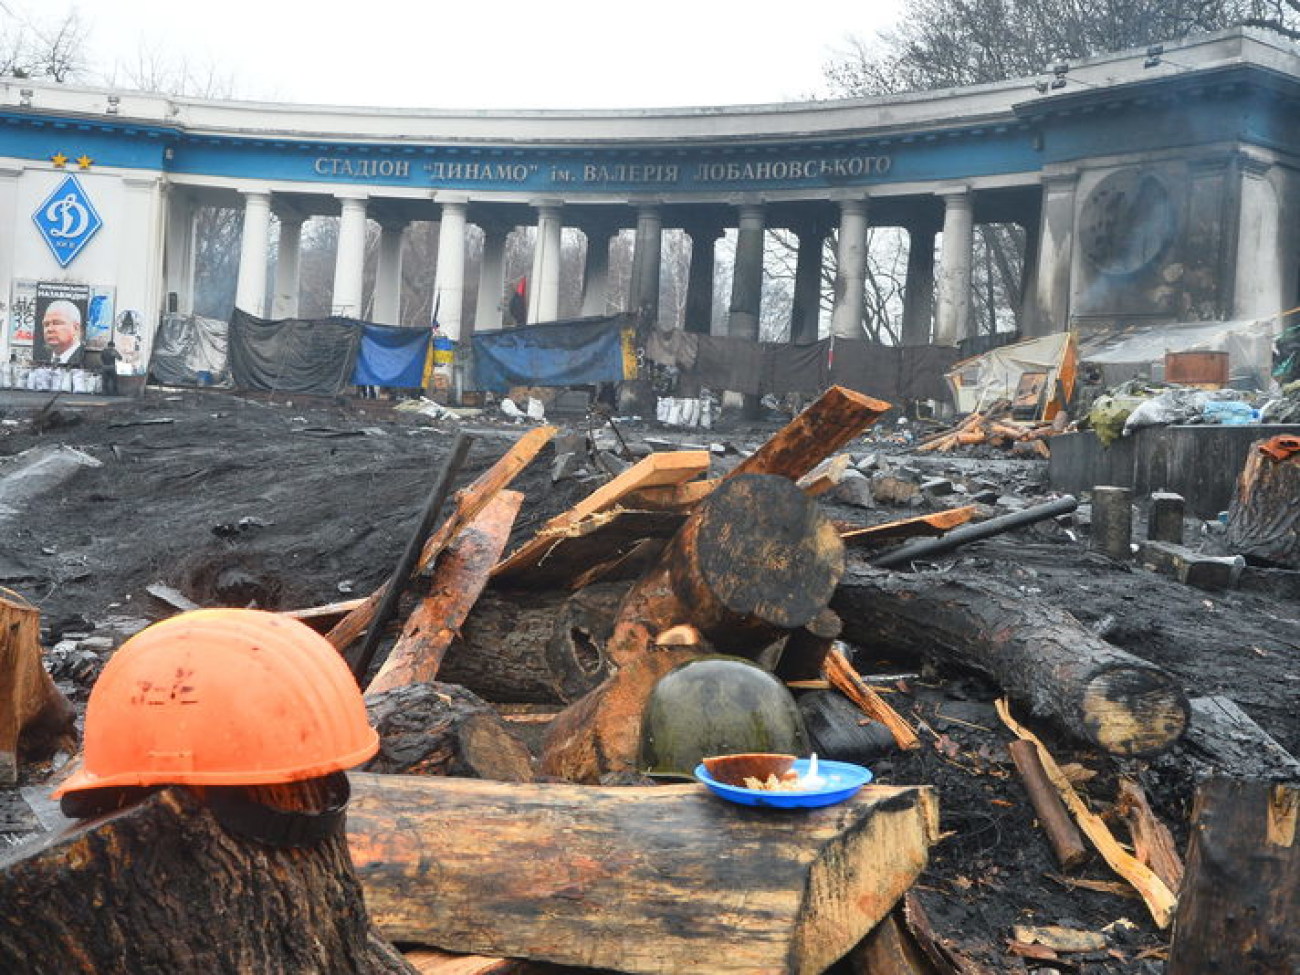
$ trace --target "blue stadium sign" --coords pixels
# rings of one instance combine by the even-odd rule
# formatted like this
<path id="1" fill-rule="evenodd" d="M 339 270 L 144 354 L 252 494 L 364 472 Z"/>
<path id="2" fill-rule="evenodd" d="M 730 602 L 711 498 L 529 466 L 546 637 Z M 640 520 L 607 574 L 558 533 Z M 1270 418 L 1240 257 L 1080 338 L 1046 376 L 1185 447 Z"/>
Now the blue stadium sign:
<path id="1" fill-rule="evenodd" d="M 70 174 L 37 209 L 33 218 L 43 238 L 61 267 L 67 267 L 100 228 L 103 222 L 76 177 Z"/>

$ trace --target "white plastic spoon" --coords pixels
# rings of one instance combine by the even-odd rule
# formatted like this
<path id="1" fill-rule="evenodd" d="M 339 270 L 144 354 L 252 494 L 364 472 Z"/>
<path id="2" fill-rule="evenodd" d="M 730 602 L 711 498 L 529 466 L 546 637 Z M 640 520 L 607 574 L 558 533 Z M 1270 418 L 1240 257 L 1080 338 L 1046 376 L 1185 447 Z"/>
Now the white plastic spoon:
<path id="1" fill-rule="evenodd" d="M 826 785 L 826 779 L 819 774 L 818 765 L 818 759 L 816 754 L 811 752 L 807 772 L 800 779 L 800 785 L 809 790 L 814 790 L 822 788 Z"/>

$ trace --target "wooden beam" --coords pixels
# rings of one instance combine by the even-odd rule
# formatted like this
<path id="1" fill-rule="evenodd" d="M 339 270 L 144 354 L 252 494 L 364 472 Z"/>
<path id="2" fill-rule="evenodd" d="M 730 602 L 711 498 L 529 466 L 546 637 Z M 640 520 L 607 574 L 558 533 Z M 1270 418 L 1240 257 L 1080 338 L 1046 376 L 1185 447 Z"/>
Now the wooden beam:
<path id="1" fill-rule="evenodd" d="M 890 408 L 890 404 L 839 386 L 833 386 L 724 477 L 729 479 L 746 474 L 760 473 L 781 475 L 796 480 L 809 472 L 823 459 L 839 450 L 862 433 Z"/>
<path id="2" fill-rule="evenodd" d="M 356 774 L 347 824 L 353 861 L 364 886 L 367 906 L 386 938 L 448 950 L 639 973 L 820 972 L 849 951 L 891 909 L 923 868 L 937 833 L 936 801 L 929 787 L 869 786 L 842 804 L 783 815 L 730 805 L 695 784 L 612 788 Z"/>
<path id="3" fill-rule="evenodd" d="M 841 528 L 840 535 L 845 545 L 870 547 L 912 537 L 936 537 L 970 521 L 979 508 L 974 505 L 969 505 L 920 516 L 888 522 L 880 525 L 857 528 Z"/>
<path id="4" fill-rule="evenodd" d="M 477 517 L 461 531 L 454 543 L 437 565 L 429 594 L 422 598 L 408 617 L 401 634 L 366 690 L 367 697 L 406 684 L 435 680 L 444 655 L 482 591 L 509 538 L 510 531 L 524 498 L 522 493 L 508 490 L 498 493 Z"/>

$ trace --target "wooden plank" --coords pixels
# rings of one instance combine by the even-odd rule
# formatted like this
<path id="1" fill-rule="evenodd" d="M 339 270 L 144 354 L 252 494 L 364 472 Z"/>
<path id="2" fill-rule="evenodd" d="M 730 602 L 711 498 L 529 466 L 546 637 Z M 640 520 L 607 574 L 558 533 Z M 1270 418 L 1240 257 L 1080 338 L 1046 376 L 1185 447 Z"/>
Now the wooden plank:
<path id="1" fill-rule="evenodd" d="M 527 969 L 527 963 L 519 963 L 509 959 L 493 958 L 480 955 L 455 954 L 434 949 L 417 949 L 403 953 L 404 960 L 420 975 L 522 975 Z"/>
<path id="2" fill-rule="evenodd" d="M 725 803 L 697 784 L 612 788 L 549 784 L 509 784 L 467 779 L 355 774 L 347 822 L 349 844 L 368 908 L 383 935 L 398 942 L 435 946 L 447 950 L 631 972 L 820 972 L 849 951 L 889 911 L 919 874 L 937 834 L 937 801 L 929 787 L 868 786 L 842 804 L 781 815 Z"/>
<path id="3" fill-rule="evenodd" d="M 532 430 L 520 437 L 502 457 L 466 488 L 456 493 L 454 511 L 429 537 L 421 551 L 416 572 L 422 573 L 460 531 L 476 517 L 536 456 L 557 432 L 556 427 L 544 426 Z M 328 632 L 327 639 L 342 652 L 367 629 L 384 598 L 389 584 L 385 583 Z"/>
<path id="4" fill-rule="evenodd" d="M 744 474 L 761 473 L 782 475 L 796 480 L 809 472 L 823 459 L 839 450 L 862 433 L 890 408 L 890 404 L 839 386 L 833 386 L 807 408 L 725 476 L 727 480 Z"/>
<path id="5" fill-rule="evenodd" d="M 652 453 L 589 495 L 573 507 L 551 519 L 540 528 L 536 536 L 524 544 L 501 563 L 493 574 L 499 576 L 520 572 L 537 563 L 554 544 L 555 538 L 564 534 L 568 529 L 595 514 L 606 511 L 622 501 L 631 493 L 644 489 L 682 484 L 708 472 L 710 454 L 705 450 Z"/>
<path id="6" fill-rule="evenodd" d="M 696 504 L 710 494 L 719 483 L 719 479 L 714 478 L 688 482 L 684 484 L 645 488 L 630 493 L 623 501 L 624 506 L 642 510 L 664 510 L 688 512 Z"/>
<path id="7" fill-rule="evenodd" d="M 498 493 L 481 513 L 464 528 L 437 567 L 429 595 L 422 598 L 408 617 L 401 634 L 366 690 L 367 697 L 406 684 L 435 680 L 444 655 L 486 584 L 491 570 L 503 551 L 525 495 L 520 492 L 506 490 Z"/>
<path id="8" fill-rule="evenodd" d="M 841 530 L 840 535 L 845 545 L 871 546 L 913 537 L 930 537 L 942 535 L 948 531 L 970 521 L 978 509 L 975 504 L 872 526 Z"/>

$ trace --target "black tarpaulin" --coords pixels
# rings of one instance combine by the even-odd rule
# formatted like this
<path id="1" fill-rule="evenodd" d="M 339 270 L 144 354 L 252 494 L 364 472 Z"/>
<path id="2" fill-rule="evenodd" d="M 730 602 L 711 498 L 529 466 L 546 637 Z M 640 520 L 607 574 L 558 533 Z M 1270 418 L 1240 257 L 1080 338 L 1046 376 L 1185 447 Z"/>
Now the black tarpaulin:
<path id="1" fill-rule="evenodd" d="M 231 318 L 229 337 L 229 360 L 231 374 L 237 386 L 250 389 L 314 395 L 336 395 L 348 385 L 352 376 L 362 337 L 362 322 L 347 318 L 263 320 L 236 309 Z"/>

